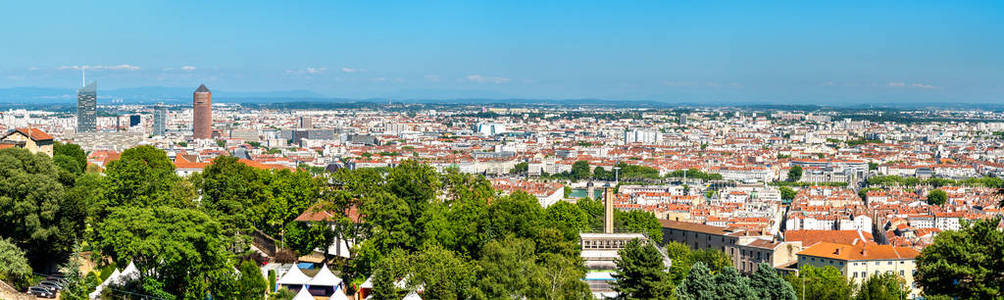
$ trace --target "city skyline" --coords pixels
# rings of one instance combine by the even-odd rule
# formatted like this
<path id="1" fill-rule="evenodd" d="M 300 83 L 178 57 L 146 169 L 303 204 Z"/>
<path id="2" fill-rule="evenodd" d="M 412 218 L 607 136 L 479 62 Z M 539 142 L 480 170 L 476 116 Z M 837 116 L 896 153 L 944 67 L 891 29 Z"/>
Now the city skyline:
<path id="1" fill-rule="evenodd" d="M 309 91 L 319 98 L 470 99 L 584 99 L 637 100 L 698 103 L 713 102 L 817 103 L 934 102 L 992 103 L 1000 100 L 1004 76 L 1003 41 L 987 37 L 1003 35 L 1000 4 L 973 2 L 945 4 L 919 3 L 881 4 L 854 2 L 827 4 L 734 3 L 718 5 L 643 2 L 626 5 L 583 3 L 576 5 L 531 5 L 527 3 L 453 3 L 376 5 L 308 2 L 289 7 L 229 2 L 199 4 L 203 9 L 191 9 L 195 3 L 144 2 L 140 3 L 70 4 L 31 19 L 13 13 L 0 13 L 6 25 L 0 31 L 12 41 L 0 55 L 0 60 L 9 62 L 0 67 L 0 89 L 19 87 L 59 88 L 75 85 L 82 69 L 110 90 L 143 87 L 183 87 L 205 82 L 221 90 L 242 92 Z M 28 2 L 3 11 L 40 10 Z M 60 46 L 69 40 L 78 46 L 72 52 Z M 48 24 L 39 30 L 27 25 L 41 21 Z M 185 48 L 188 40 L 208 47 Z M 229 11 L 227 16 L 208 16 L 215 11 Z M 268 38 L 266 46 L 254 42 Z M 38 30 L 49 33 L 39 39 Z"/>

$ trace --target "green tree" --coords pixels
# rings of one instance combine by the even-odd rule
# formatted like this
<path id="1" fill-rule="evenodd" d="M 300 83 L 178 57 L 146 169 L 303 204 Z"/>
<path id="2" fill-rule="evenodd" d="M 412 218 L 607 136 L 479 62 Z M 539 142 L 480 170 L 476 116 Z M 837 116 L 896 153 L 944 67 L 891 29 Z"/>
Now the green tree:
<path id="1" fill-rule="evenodd" d="M 12 242 L 25 251 L 30 262 L 37 268 L 61 259 L 69 253 L 83 229 L 84 216 L 80 215 L 79 207 L 65 195 L 65 186 L 59 182 L 57 169 L 50 158 L 43 154 L 32 154 L 25 148 L 0 149 L 0 237 L 10 238 Z"/>
<path id="2" fill-rule="evenodd" d="M 794 198 L 797 194 L 792 188 L 785 186 L 781 187 L 780 188 L 781 198 L 789 201 L 794 199 Z"/>
<path id="3" fill-rule="evenodd" d="M 33 273 L 24 252 L 8 239 L 0 239 L 0 281 L 3 281 L 18 289 L 26 289 L 30 284 L 30 280 Z"/>
<path id="4" fill-rule="evenodd" d="M 422 286 L 426 289 L 422 299 L 463 299 L 470 298 L 477 293 L 477 279 L 475 275 L 479 272 L 478 265 L 470 262 L 463 257 L 458 255 L 454 252 L 437 245 L 430 245 L 417 252 L 412 261 L 414 268 L 414 274 L 408 282 L 411 288 Z"/>
<path id="5" fill-rule="evenodd" d="M 603 221 L 604 209 L 603 204 L 600 200 L 596 200 L 588 198 L 583 199 L 576 200 L 576 205 L 583 211 L 587 213 L 590 216 L 588 230 L 593 232 L 597 231 L 602 230 L 603 225 Z"/>
<path id="6" fill-rule="evenodd" d="M 84 166 L 82 166 L 76 161 L 72 157 L 65 155 L 54 155 L 53 160 L 56 166 L 60 169 L 68 172 L 75 175 L 81 175 L 84 171 Z"/>
<path id="7" fill-rule="evenodd" d="M 587 179 L 591 177 L 591 173 L 590 168 L 588 161 L 580 160 L 573 163 L 571 170 L 571 174 L 572 178 L 576 180 L 580 180 Z"/>
<path id="8" fill-rule="evenodd" d="M 716 273 L 712 280 L 715 282 L 715 293 L 718 299 L 743 299 L 754 300 L 759 298 L 755 297 L 755 292 L 750 285 L 750 279 L 739 274 L 737 270 L 733 267 L 727 267 Z"/>
<path id="9" fill-rule="evenodd" d="M 252 223 L 255 218 L 255 207 L 266 203 L 270 197 L 269 193 L 270 189 L 265 186 L 264 178 L 268 175 L 263 175 L 264 171 L 260 171 L 240 162 L 235 156 L 220 156 L 215 159 L 201 174 L 198 186 L 202 194 L 201 204 L 204 209 L 232 230 L 247 230 L 253 227 Z"/>
<path id="10" fill-rule="evenodd" d="M 791 284 L 786 281 L 778 275 L 777 271 L 773 268 L 765 263 L 760 263 L 754 273 L 750 277 L 750 285 L 753 290 L 755 299 L 778 299 L 793 300 L 797 299 L 795 292 Z"/>
<path id="11" fill-rule="evenodd" d="M 614 174 L 601 166 L 597 166 L 593 171 L 593 178 L 599 180 L 613 180 Z M 587 195 L 587 197 L 593 197 L 593 195 Z"/>
<path id="12" fill-rule="evenodd" d="M 694 262 L 689 247 L 682 243 L 671 241 L 665 245 L 665 251 L 671 262 L 671 266 L 669 272 L 672 280 L 675 284 L 679 284 L 688 274 Z"/>
<path id="13" fill-rule="evenodd" d="M 481 292 L 486 296 L 493 299 L 516 299 L 531 298 L 531 288 L 539 285 L 542 280 L 542 270 L 535 262 L 535 247 L 534 242 L 528 239 L 517 238 L 511 235 L 501 240 L 493 240 L 488 242 L 483 249 L 480 262 L 480 273 L 477 281 Z M 512 276 L 512 274 L 519 274 L 519 276 Z"/>
<path id="14" fill-rule="evenodd" d="M 564 233 L 565 237 L 570 240 L 577 239 L 580 232 L 588 229 L 590 216 L 584 211 L 574 204 L 565 201 L 561 201 L 550 206 L 544 210 L 544 222 L 547 227 L 557 229 Z"/>
<path id="15" fill-rule="evenodd" d="M 797 165 L 791 167 L 788 172 L 788 176 L 787 181 L 792 182 L 798 182 L 801 178 L 803 171 L 802 167 Z"/>
<path id="16" fill-rule="evenodd" d="M 618 251 L 619 257 L 615 262 L 617 266 L 617 271 L 613 276 L 616 280 L 613 284 L 614 290 L 618 292 L 620 298 L 629 299 L 667 299 L 673 294 L 673 284 L 664 264 L 662 255 L 654 245 L 636 239 L 629 242 L 624 249 Z"/>
<path id="17" fill-rule="evenodd" d="M 60 272 L 65 275 L 66 283 L 65 288 L 60 293 L 60 299 L 71 300 L 85 300 L 90 299 L 89 294 L 100 284 L 100 280 L 97 276 L 95 272 L 90 272 L 85 276 L 81 276 L 79 269 L 80 265 L 78 259 L 70 259 L 67 263 L 60 267 Z M 79 252 L 74 254 L 79 256 Z"/>
<path id="18" fill-rule="evenodd" d="M 81 174 L 86 169 L 87 163 L 87 155 L 83 149 L 79 145 L 68 143 L 57 142 L 53 144 L 53 159 L 57 162 L 56 164 L 65 170 L 77 175 Z"/>
<path id="19" fill-rule="evenodd" d="M 374 300 L 397 300 L 401 299 L 400 293 L 395 284 L 396 279 L 392 271 L 390 266 L 382 263 L 380 263 L 374 270 L 372 277 L 373 288 L 372 291 L 372 296 Z"/>
<path id="20" fill-rule="evenodd" d="M 849 299 L 853 294 L 854 287 L 839 270 L 831 266 L 819 268 L 809 265 L 802 266 L 797 276 L 790 276 L 786 278 L 797 294 L 801 296 L 800 299 Z"/>
<path id="21" fill-rule="evenodd" d="M 254 261 L 246 260 L 240 264 L 238 279 L 236 283 L 236 299 L 253 300 L 263 299 L 266 294 L 267 285 L 261 271 L 256 265 Z"/>
<path id="22" fill-rule="evenodd" d="M 520 162 L 516 164 L 515 164 L 513 168 L 511 169 L 509 173 L 514 175 L 519 174 L 524 174 L 528 172 L 528 168 L 529 166 L 527 162 Z"/>
<path id="23" fill-rule="evenodd" d="M 931 205 L 937 205 L 939 206 L 945 204 L 947 201 L 947 193 L 940 189 L 934 189 L 928 193 L 927 198 L 927 203 Z"/>
<path id="24" fill-rule="evenodd" d="M 529 238 L 535 237 L 541 228 L 543 211 L 539 203 L 538 199 L 534 196 L 522 191 L 518 191 L 496 200 L 488 209 L 488 214 L 490 221 L 488 235 L 494 238 L 501 238 L 512 232 L 518 237 Z"/>
<path id="25" fill-rule="evenodd" d="M 625 211 L 615 210 L 614 217 L 614 227 L 617 232 L 632 232 L 643 233 L 647 235 L 648 239 L 655 241 L 662 241 L 663 237 L 662 227 L 653 213 L 639 210 Z"/>
<path id="26" fill-rule="evenodd" d="M 1004 256 L 1001 251 L 1004 247 L 1004 233 L 996 227 L 1002 220 L 998 218 L 980 220 L 973 223 L 964 222 L 959 231 L 945 231 L 937 235 L 932 244 L 924 248 L 916 260 L 917 266 L 916 283 L 920 285 L 926 295 L 942 295 L 962 299 L 988 299 L 998 297 L 1004 292 Z"/>
<path id="27" fill-rule="evenodd" d="M 581 259 L 577 256 L 562 255 L 551 253 L 541 253 L 538 258 L 539 264 L 543 269 L 542 271 L 543 281 L 535 285 L 534 298 L 555 299 L 591 299 L 592 295 L 587 284 L 582 279 L 585 275 L 585 271 Z"/>
<path id="28" fill-rule="evenodd" d="M 694 299 L 718 299 L 717 290 L 716 292 L 714 277 L 704 263 L 698 262 L 692 265 L 687 275 L 675 289 L 675 295 L 677 299 L 685 300 Z"/>
<path id="29" fill-rule="evenodd" d="M 307 172 L 302 170 L 293 171 L 287 170 L 280 170 L 260 173 L 264 178 L 264 184 L 267 188 L 267 200 L 256 205 L 254 211 L 253 225 L 266 233 L 275 236 L 280 236 L 283 228 L 311 206 L 316 203 L 321 196 L 322 186 L 319 182 L 323 178 L 315 178 Z"/>
<path id="30" fill-rule="evenodd" d="M 125 206 L 134 207 L 153 207 L 165 205 L 182 208 L 194 206 L 193 201 L 194 191 L 175 174 L 175 167 L 164 151 L 148 145 L 128 149 L 123 152 L 120 159 L 110 162 L 106 170 L 107 190 L 102 199 L 100 217 L 106 216 L 113 208 Z"/>
<path id="31" fill-rule="evenodd" d="M 234 274 L 231 262 L 232 254 L 228 252 L 226 247 L 229 243 L 223 232 L 222 225 L 201 211 L 190 209 L 182 209 L 164 206 L 152 208 L 125 207 L 112 209 L 109 217 L 95 227 L 95 234 L 92 246 L 102 254 L 113 259 L 121 267 L 133 261 L 143 274 L 153 274 L 139 283 L 146 290 L 155 288 L 179 297 L 190 298 L 202 298 L 208 292 L 219 290 L 232 279 L 228 274 Z"/>
<path id="32" fill-rule="evenodd" d="M 703 249 L 692 251 L 691 258 L 694 262 L 701 262 L 713 272 L 718 272 L 729 267 L 734 267 L 731 258 L 721 250 L 710 248 Z"/>
<path id="33" fill-rule="evenodd" d="M 905 284 L 905 280 L 893 273 L 885 273 L 868 277 L 862 284 L 860 288 L 855 295 L 854 299 L 859 300 L 892 300 L 907 299 L 910 293 L 908 288 Z"/>

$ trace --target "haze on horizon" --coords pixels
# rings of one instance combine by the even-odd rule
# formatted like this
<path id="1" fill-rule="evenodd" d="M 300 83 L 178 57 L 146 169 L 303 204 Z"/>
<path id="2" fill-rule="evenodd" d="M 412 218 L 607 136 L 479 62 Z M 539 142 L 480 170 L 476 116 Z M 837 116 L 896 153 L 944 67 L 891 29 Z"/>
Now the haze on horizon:
<path id="1" fill-rule="evenodd" d="M 150 87 L 196 87 L 201 83 L 220 90 L 251 92 L 305 90 L 329 97 L 427 99 L 490 98 L 650 100 L 697 103 L 729 101 L 795 103 L 941 102 L 1001 103 L 1004 83 L 1004 3 L 989 1 L 958 1 L 934 3 L 877 3 L 869 1 L 830 3 L 768 1 L 693 2 L 525 1 L 393 1 L 380 3 L 333 1 L 275 2 L 127 1 L 38 3 L 31 1 L 0 4 L 0 36 L 5 37 L 0 53 L 0 89 L 20 87 L 79 88 L 81 68 L 87 68 L 88 79 L 99 80 L 99 89 Z"/>

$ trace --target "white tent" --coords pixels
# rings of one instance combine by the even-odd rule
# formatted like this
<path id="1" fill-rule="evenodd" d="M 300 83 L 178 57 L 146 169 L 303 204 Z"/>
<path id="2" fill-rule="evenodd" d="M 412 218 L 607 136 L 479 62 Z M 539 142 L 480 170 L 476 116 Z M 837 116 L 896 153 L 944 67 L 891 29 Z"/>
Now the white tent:
<path id="1" fill-rule="evenodd" d="M 95 291 L 91 292 L 89 295 L 90 299 L 95 299 L 99 298 L 104 287 L 108 286 L 113 280 L 117 279 L 121 273 L 116 267 L 112 274 L 96 287 Z"/>
<path id="2" fill-rule="evenodd" d="M 304 274 L 299 268 L 294 265 L 277 281 L 278 284 L 283 285 L 294 285 L 292 286 L 309 284 L 311 279 L 311 278 Z"/>
<path id="3" fill-rule="evenodd" d="M 422 300 L 422 299 L 415 291 L 413 291 L 409 293 L 401 300 Z"/>
<path id="4" fill-rule="evenodd" d="M 301 287 L 301 288 L 297 294 L 291 299 L 293 300 L 314 300 L 314 297 L 311 295 L 306 287 Z"/>
<path id="5" fill-rule="evenodd" d="M 129 281 L 138 279 L 140 277 L 140 273 L 138 269 L 133 262 L 130 262 L 126 268 L 121 272 L 115 282 L 117 284 L 123 284 Z"/>
<path id="6" fill-rule="evenodd" d="M 329 300 L 349 300 L 349 299 L 340 288 L 336 288 L 336 289 L 333 294 L 329 297 Z"/>
<path id="7" fill-rule="evenodd" d="M 324 264 L 320 270 L 309 282 L 309 286 L 320 286 L 335 287 L 339 286 L 342 281 L 343 280 L 333 274 L 325 264 Z"/>

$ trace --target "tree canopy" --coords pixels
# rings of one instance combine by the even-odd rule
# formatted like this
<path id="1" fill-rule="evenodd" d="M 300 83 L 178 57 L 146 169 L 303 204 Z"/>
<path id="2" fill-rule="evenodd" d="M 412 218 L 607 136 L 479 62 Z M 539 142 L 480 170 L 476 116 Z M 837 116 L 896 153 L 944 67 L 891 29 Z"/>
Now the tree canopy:
<path id="1" fill-rule="evenodd" d="M 916 281 L 923 290 L 925 295 L 940 295 L 967 299 L 992 298 L 1000 296 L 1004 291 L 1004 241 L 1004 233 L 996 227 L 1002 221 L 998 218 L 981 220 L 971 223 L 964 222 L 959 231 L 944 231 L 936 236 L 933 243 L 925 248 L 916 259 L 917 267 Z"/>
<path id="2" fill-rule="evenodd" d="M 618 272 L 612 275 L 616 280 L 613 285 L 621 298 L 626 299 L 667 299 L 672 295 L 674 286 L 663 260 L 663 256 L 654 245 L 636 239 L 631 241 L 622 249 L 618 251 L 619 257 L 615 262 L 618 268 Z"/>
<path id="3" fill-rule="evenodd" d="M 938 189 L 934 189 L 928 193 L 927 198 L 927 203 L 931 205 L 937 205 L 939 206 L 945 204 L 947 201 L 947 194 L 944 190 Z"/>
<path id="4" fill-rule="evenodd" d="M 163 285 L 160 289 L 170 294 L 190 298 L 200 298 L 208 292 L 218 292 L 227 287 L 223 281 L 227 275 L 232 273 L 231 263 L 232 255 L 226 248 L 229 242 L 224 234 L 220 223 L 201 211 L 163 206 L 150 208 L 132 207 L 114 208 L 106 219 L 96 226 L 93 247 L 105 255 L 114 258 L 118 265 L 124 266 L 133 261 L 143 274 Z"/>

